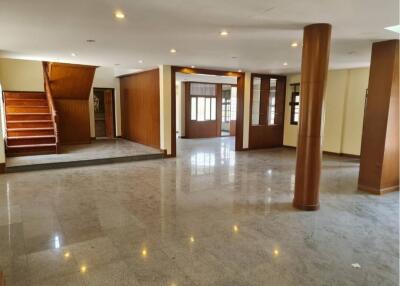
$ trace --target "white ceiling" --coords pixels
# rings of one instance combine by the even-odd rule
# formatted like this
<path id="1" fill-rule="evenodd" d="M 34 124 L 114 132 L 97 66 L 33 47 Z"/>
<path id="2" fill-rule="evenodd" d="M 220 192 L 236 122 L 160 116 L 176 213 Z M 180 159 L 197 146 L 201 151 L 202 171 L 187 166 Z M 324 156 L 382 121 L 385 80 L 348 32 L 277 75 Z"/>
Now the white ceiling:
<path id="1" fill-rule="evenodd" d="M 69 62 L 107 66 L 119 64 L 118 68 L 135 69 L 146 69 L 162 64 L 182 65 L 259 72 L 289 73 L 300 70 L 302 29 L 307 23 L 326 22 L 333 25 L 330 68 L 342 68 L 368 66 L 370 57 L 371 42 L 394 38 L 399 36 L 383 27 L 397 25 L 399 20 L 399 0 L 213 0 L 63 0 L 0 0 L 0 44 L 1 56 L 8 57 Z M 127 15 L 124 20 L 114 19 L 114 12 L 120 9 Z M 223 29 L 228 29 L 229 37 L 223 38 L 218 33 Z M 301 45 L 297 48 L 290 48 L 291 41 L 299 41 Z M 177 54 L 173 55 L 168 52 L 172 47 L 178 50 Z M 95 39 L 96 43 L 86 43 L 87 39 Z M 70 53 L 76 53 L 77 57 L 72 57 Z M 138 60 L 143 60 L 144 64 L 139 64 Z M 281 65 L 286 61 L 288 66 Z"/>

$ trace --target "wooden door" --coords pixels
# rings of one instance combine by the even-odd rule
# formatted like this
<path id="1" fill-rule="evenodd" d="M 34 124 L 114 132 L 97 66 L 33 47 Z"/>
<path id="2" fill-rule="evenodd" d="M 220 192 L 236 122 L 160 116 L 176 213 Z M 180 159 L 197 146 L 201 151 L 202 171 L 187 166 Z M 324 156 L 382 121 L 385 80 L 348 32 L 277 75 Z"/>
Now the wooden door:
<path id="1" fill-rule="evenodd" d="M 279 147 L 283 145 L 284 112 L 286 81 L 286 77 L 282 76 L 264 75 L 256 75 L 258 74 L 252 76 L 251 100 L 250 133 L 249 147 L 252 149 L 259 148 Z M 253 85 L 257 81 L 261 80 L 261 83 L 258 88 Z M 256 107 L 257 103 L 260 105 Z"/>
<path id="2" fill-rule="evenodd" d="M 113 94 L 112 90 L 108 89 L 104 91 L 104 96 L 105 122 L 105 129 L 106 137 L 111 138 L 115 137 L 114 136 L 114 127 L 113 98 Z"/>

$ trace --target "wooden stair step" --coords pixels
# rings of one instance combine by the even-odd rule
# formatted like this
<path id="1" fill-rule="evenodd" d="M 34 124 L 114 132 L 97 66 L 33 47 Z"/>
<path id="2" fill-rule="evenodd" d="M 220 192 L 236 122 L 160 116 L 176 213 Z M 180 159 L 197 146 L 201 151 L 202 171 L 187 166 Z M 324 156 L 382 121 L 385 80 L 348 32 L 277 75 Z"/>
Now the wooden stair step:
<path id="1" fill-rule="evenodd" d="M 16 136 L 30 136 L 49 135 L 54 135 L 54 128 L 52 127 L 46 127 L 42 128 L 7 128 L 7 135 L 11 137 Z"/>
<path id="2" fill-rule="evenodd" d="M 47 106 L 10 106 L 6 105 L 6 113 L 44 113 L 49 112 L 49 107 Z"/>
<path id="3" fill-rule="evenodd" d="M 51 120 L 51 114 L 49 113 L 6 113 L 6 117 L 7 121 L 10 120 Z"/>
<path id="4" fill-rule="evenodd" d="M 53 127 L 53 122 L 50 120 L 8 120 L 7 123 L 7 128 L 32 128 L 49 127 Z"/>
<path id="5" fill-rule="evenodd" d="M 55 144 L 56 140 L 56 139 L 55 135 L 42 135 L 38 136 L 17 136 L 7 137 L 7 138 L 6 142 L 7 146 L 28 145 L 45 144 Z"/>
<path id="6" fill-rule="evenodd" d="M 9 99 L 46 99 L 46 94 L 43 92 L 4 92 L 4 97 L 6 100 Z"/>
<path id="7" fill-rule="evenodd" d="M 46 99 L 41 99 L 43 98 L 37 99 L 33 99 L 27 98 L 29 99 L 21 98 L 12 98 L 10 99 L 6 99 L 5 104 L 6 102 L 6 106 L 48 106 L 48 103 Z"/>

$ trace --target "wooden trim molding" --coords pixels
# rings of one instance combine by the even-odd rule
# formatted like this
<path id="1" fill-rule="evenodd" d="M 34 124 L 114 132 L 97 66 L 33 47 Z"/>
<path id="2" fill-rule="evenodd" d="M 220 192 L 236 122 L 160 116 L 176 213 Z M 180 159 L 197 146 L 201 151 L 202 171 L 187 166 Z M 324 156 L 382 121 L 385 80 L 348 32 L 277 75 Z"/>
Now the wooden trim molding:
<path id="1" fill-rule="evenodd" d="M 346 157 L 350 158 L 359 159 L 360 157 L 360 155 L 357 155 L 345 153 L 339 153 L 327 151 L 323 151 L 323 154 L 330 155 Z M 290 149 L 297 149 L 297 147 L 288 145 L 283 145 L 282 147 Z"/>
<path id="2" fill-rule="evenodd" d="M 368 186 L 362 185 L 359 184 L 358 187 L 359 190 L 367 192 L 373 194 L 378 195 L 382 195 L 391 192 L 399 191 L 399 185 L 395 186 L 388 187 L 386 188 L 382 188 L 380 189 Z"/>

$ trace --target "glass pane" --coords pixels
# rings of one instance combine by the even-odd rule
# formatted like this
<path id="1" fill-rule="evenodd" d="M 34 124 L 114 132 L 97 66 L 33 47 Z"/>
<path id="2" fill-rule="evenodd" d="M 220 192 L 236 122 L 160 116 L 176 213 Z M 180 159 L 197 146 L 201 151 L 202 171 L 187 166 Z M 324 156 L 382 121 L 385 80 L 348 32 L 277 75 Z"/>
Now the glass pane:
<path id="1" fill-rule="evenodd" d="M 260 106 L 261 86 L 261 78 L 257 77 L 254 77 L 253 80 L 253 93 L 252 112 L 252 125 L 259 125 L 260 121 Z"/>
<path id="2" fill-rule="evenodd" d="M 214 84 L 196 83 L 191 83 L 190 86 L 190 94 L 193 95 L 211 96 L 215 96 L 216 94 L 216 85 Z"/>
<path id="3" fill-rule="evenodd" d="M 229 109 L 230 111 L 230 120 L 236 120 L 236 116 L 237 102 L 237 87 L 232 87 L 231 90 L 231 96 Z"/>
<path id="4" fill-rule="evenodd" d="M 216 120 L 216 100 L 217 99 L 213 98 L 211 100 L 211 120 Z"/>
<path id="5" fill-rule="evenodd" d="M 270 80 L 269 99 L 269 104 L 268 111 L 269 109 L 268 116 L 268 125 L 273 125 L 276 123 L 275 120 L 276 115 L 275 111 L 275 107 L 276 101 L 275 103 L 276 95 L 276 89 L 277 79 L 271 78 Z"/>
<path id="6" fill-rule="evenodd" d="M 206 98 L 206 100 L 205 105 L 206 103 L 205 112 L 205 120 L 210 120 L 211 118 L 211 98 Z"/>
<path id="7" fill-rule="evenodd" d="M 192 97 L 191 100 L 191 120 L 196 120 L 196 106 L 197 100 L 196 102 L 196 97 Z"/>
<path id="8" fill-rule="evenodd" d="M 204 121 L 205 119 L 205 98 L 203 97 L 198 97 L 198 102 L 197 119 L 199 121 Z"/>

